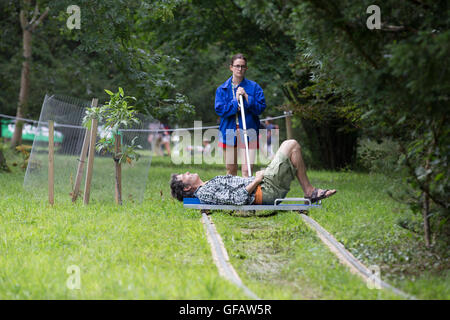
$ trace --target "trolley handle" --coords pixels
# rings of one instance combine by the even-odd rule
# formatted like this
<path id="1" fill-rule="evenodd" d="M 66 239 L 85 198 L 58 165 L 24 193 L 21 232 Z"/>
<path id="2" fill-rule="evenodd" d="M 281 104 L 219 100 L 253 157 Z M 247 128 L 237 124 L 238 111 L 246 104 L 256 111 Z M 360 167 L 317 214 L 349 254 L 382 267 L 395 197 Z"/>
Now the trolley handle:
<path id="1" fill-rule="evenodd" d="M 284 201 L 295 201 L 299 202 L 302 201 L 306 201 L 308 205 L 311 205 L 311 200 L 306 198 L 279 198 L 274 201 L 274 204 L 275 206 Z M 319 203 L 320 205 L 320 202 Z"/>

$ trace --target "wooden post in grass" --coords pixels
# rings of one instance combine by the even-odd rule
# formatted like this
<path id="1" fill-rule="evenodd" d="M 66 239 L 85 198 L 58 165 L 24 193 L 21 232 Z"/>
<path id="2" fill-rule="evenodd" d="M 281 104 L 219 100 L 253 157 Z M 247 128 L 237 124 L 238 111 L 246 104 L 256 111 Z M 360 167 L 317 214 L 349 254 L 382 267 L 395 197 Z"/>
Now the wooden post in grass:
<path id="1" fill-rule="evenodd" d="M 115 198 L 116 204 L 122 205 L 122 197 L 121 170 L 120 157 L 116 156 L 114 159 L 115 163 L 115 180 L 116 178 L 115 185 Z M 115 154 L 118 155 L 121 151 L 121 137 L 119 134 L 115 134 Z"/>
<path id="2" fill-rule="evenodd" d="M 80 188 L 81 182 L 82 177 L 84 169 L 84 164 L 85 162 L 90 140 L 90 129 L 86 129 L 84 140 L 80 157 L 78 165 L 77 171 L 74 188 L 72 194 L 72 202 L 75 202 L 78 196 Z"/>
<path id="3" fill-rule="evenodd" d="M 48 124 L 48 130 L 49 128 L 48 135 L 48 189 L 48 194 L 49 202 L 52 206 L 54 203 L 54 121 L 49 119 Z"/>
<path id="4" fill-rule="evenodd" d="M 81 181 L 84 169 L 84 165 L 86 158 L 87 153 L 90 140 L 90 134 L 91 130 L 90 129 L 86 129 L 81 153 L 78 165 L 77 171 L 74 188 L 72 194 L 72 202 L 75 202 L 78 196 L 81 183 Z M 93 107 L 97 107 L 98 101 L 98 99 L 94 98 L 91 103 L 92 108 Z"/>
<path id="5" fill-rule="evenodd" d="M 90 193 L 90 189 L 93 171 L 93 167 L 95 152 L 95 146 L 97 134 L 98 119 L 92 119 L 91 122 L 91 128 L 89 146 L 88 162 L 85 182 L 84 199 L 84 203 L 86 206 L 89 202 Z"/>
<path id="6" fill-rule="evenodd" d="M 286 125 L 287 135 L 287 139 L 291 139 L 293 138 L 292 129 L 292 125 L 291 120 L 292 112 L 290 111 L 285 111 L 283 112 L 287 115 L 285 119 L 286 119 Z"/>

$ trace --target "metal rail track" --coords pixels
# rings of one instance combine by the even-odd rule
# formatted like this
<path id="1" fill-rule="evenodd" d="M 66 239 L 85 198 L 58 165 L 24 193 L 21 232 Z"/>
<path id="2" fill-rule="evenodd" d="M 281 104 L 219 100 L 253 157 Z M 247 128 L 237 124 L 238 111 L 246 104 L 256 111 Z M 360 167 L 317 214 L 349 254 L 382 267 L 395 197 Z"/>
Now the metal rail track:
<path id="1" fill-rule="evenodd" d="M 340 262 L 347 266 L 351 272 L 363 278 L 367 283 L 371 282 L 372 284 L 377 285 L 392 292 L 397 295 L 407 299 L 416 299 L 414 296 L 407 294 L 385 282 L 371 272 L 372 271 L 352 255 L 349 251 L 318 223 L 310 217 L 304 214 L 299 214 L 306 224 L 315 231 L 324 244 L 336 255 Z M 212 221 L 205 212 L 202 211 L 202 221 L 205 227 L 207 238 L 210 244 L 213 258 L 220 275 L 224 277 L 242 289 L 247 295 L 253 299 L 260 299 L 258 296 L 245 286 L 231 264 L 226 250 L 221 238 L 216 229 Z"/>
<path id="2" fill-rule="evenodd" d="M 233 283 L 244 291 L 249 297 L 253 299 L 260 300 L 260 298 L 244 285 L 237 273 L 234 269 L 229 260 L 228 255 L 221 238 L 216 229 L 212 221 L 206 213 L 202 212 L 202 221 L 205 227 L 208 241 L 210 243 L 213 259 L 219 271 L 219 274 Z"/>
<path id="3" fill-rule="evenodd" d="M 328 232 L 322 227 L 315 220 L 304 214 L 300 214 L 301 217 L 306 224 L 315 231 L 324 244 L 333 252 L 344 265 L 348 266 L 351 272 L 360 276 L 368 283 L 379 285 L 381 288 L 389 290 L 394 293 L 407 299 L 416 299 L 414 296 L 407 294 L 400 290 L 383 281 L 378 277 L 372 273 L 370 269 L 368 268 L 357 259 L 348 251 L 345 248 L 343 244 L 339 242 Z"/>

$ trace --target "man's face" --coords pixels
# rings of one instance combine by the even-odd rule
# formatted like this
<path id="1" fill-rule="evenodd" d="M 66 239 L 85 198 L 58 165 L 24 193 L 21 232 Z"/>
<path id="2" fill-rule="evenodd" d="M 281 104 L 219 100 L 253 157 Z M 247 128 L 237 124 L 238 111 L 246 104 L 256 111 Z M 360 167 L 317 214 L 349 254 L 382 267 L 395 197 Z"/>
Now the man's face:
<path id="1" fill-rule="evenodd" d="M 183 174 L 179 174 L 177 177 L 177 180 L 184 182 L 182 183 L 189 186 L 189 188 L 194 185 L 200 180 L 199 175 L 195 173 L 191 173 L 187 171 L 187 172 Z M 185 190 L 188 191 L 189 189 Z"/>

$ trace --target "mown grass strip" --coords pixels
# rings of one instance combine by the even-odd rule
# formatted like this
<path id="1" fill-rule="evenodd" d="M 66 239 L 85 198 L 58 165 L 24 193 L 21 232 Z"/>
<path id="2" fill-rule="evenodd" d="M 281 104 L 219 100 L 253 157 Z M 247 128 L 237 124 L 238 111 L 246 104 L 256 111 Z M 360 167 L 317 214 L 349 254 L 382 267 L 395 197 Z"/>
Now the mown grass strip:
<path id="1" fill-rule="evenodd" d="M 229 253 L 231 262 L 241 277 L 242 281 L 254 292 L 263 299 L 400 299 L 395 294 L 381 290 L 371 290 L 361 281 L 359 277 L 350 273 L 323 244 L 312 230 L 293 212 L 283 212 L 266 218 L 262 216 L 254 216 L 242 217 L 216 212 L 214 218 L 218 231 L 221 235 Z"/>
<path id="2" fill-rule="evenodd" d="M 243 290 L 247 295 L 253 299 L 260 300 L 255 294 L 244 285 L 233 267 L 229 261 L 228 254 L 223 244 L 222 240 L 220 236 L 217 232 L 212 221 L 206 214 L 207 213 L 202 213 L 202 221 L 205 226 L 207 237 L 211 247 L 213 258 L 218 268 L 220 274 Z"/>
<path id="3" fill-rule="evenodd" d="M 20 170 L 10 174 L 0 174 L 0 282 L 0 299 L 248 299 L 244 292 L 220 276 L 210 254 L 210 249 L 198 214 L 186 213 L 180 204 L 167 196 L 168 182 L 172 166 L 152 166 L 151 178 L 142 204 L 127 200 L 123 206 L 116 206 L 110 197 L 105 200 L 101 198 L 101 194 L 94 194 L 88 206 L 84 206 L 80 200 L 73 205 L 69 194 L 62 194 L 57 190 L 55 205 L 51 207 L 47 203 L 46 193 L 38 189 L 24 190 L 22 186 L 24 175 Z M 66 286 L 70 275 L 66 270 L 73 265 L 79 266 L 81 273 L 81 288 L 72 290 Z"/>
<path id="4" fill-rule="evenodd" d="M 315 230 L 318 236 L 322 241 L 338 258 L 341 262 L 349 268 L 351 272 L 361 276 L 367 283 L 371 281 L 374 285 L 378 285 L 385 289 L 391 290 L 394 293 L 404 298 L 411 299 L 417 299 L 412 296 L 407 294 L 383 281 L 377 276 L 372 274 L 370 270 L 365 266 L 350 253 L 346 250 L 344 246 L 338 242 L 335 238 L 324 229 L 313 219 L 309 217 L 304 214 L 301 214 L 302 219 L 314 230 Z"/>
<path id="5" fill-rule="evenodd" d="M 109 182 L 94 175 L 93 193 L 89 206 L 71 203 L 69 191 L 56 189 L 55 207 L 47 206 L 45 185 L 32 190 L 24 190 L 22 186 L 24 175 L 20 170 L 20 156 L 16 156 L 17 166 L 11 174 L 0 174 L 0 296 L 3 299 L 249 299 L 243 291 L 219 275 L 213 260 L 198 210 L 186 210 L 170 196 L 169 181 L 171 173 L 189 171 L 198 172 L 204 181 L 225 172 L 223 165 L 174 165 L 168 157 L 155 157 L 152 161 L 142 204 L 135 196 L 126 198 L 124 206 L 118 207 L 114 203 L 112 187 L 107 195 L 100 187 L 110 186 Z M 398 219 L 415 217 L 410 211 L 387 196 L 383 188 L 392 181 L 387 176 L 349 172 L 309 171 L 309 177 L 314 186 L 338 188 L 338 194 L 325 200 L 322 210 L 311 210 L 308 214 L 324 227 L 358 259 L 366 265 L 379 265 L 381 276 L 396 287 L 421 299 L 450 299 L 450 278 L 448 254 L 423 249 L 421 236 L 399 226 Z M 222 238 L 233 266 L 246 286 L 263 299 L 399 299 L 399 297 L 384 290 L 369 290 L 357 276 L 351 274 L 322 243 L 315 233 L 293 211 L 274 214 L 263 212 L 247 217 L 218 212 L 213 216 L 216 227 Z M 79 265 L 82 273 L 82 290 L 70 290 L 66 288 L 67 267 L 73 264 Z M 288 196 L 294 197 L 303 195 L 298 184 L 294 183 Z M 109 161 L 106 166 L 114 165 Z"/>

